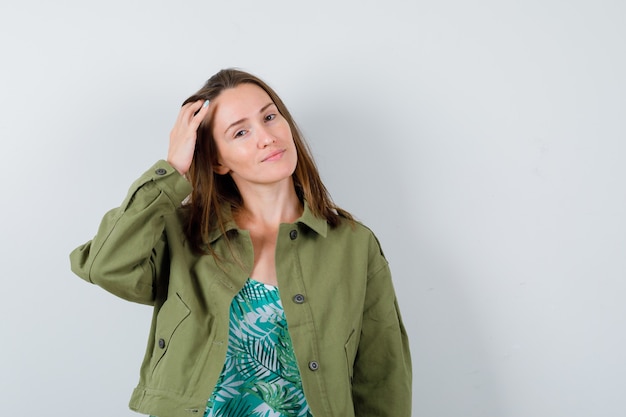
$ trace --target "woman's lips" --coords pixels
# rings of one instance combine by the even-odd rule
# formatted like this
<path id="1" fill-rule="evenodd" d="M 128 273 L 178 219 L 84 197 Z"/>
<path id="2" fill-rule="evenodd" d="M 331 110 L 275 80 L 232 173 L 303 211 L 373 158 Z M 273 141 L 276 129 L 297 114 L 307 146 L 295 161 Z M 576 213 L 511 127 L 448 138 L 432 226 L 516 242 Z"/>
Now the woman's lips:
<path id="1" fill-rule="evenodd" d="M 270 161 L 274 161 L 280 159 L 285 151 L 283 148 L 282 150 L 278 150 L 271 153 L 263 159 L 262 158 L 262 162 Z"/>

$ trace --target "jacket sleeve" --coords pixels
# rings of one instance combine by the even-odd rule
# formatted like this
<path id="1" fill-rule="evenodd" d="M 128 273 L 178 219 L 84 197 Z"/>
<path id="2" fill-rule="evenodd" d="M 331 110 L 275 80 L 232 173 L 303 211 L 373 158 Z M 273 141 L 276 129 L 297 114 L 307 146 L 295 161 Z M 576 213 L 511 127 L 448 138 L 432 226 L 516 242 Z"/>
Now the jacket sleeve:
<path id="1" fill-rule="evenodd" d="M 191 191 L 191 185 L 170 165 L 165 161 L 159 161 L 136 181 L 131 187 L 126 198 L 121 206 L 106 213 L 94 238 L 71 252 L 70 259 L 72 272 L 89 282 L 95 284 L 124 299 L 145 304 L 153 304 L 155 295 L 155 281 L 161 275 L 162 269 L 167 267 L 167 242 L 164 232 L 165 216 L 174 212 Z"/>
<path id="2" fill-rule="evenodd" d="M 383 266 L 379 266 L 368 278 L 361 335 L 353 371 L 352 389 L 356 417 L 382 416 L 397 417 L 410 417 L 412 397 L 412 366 L 407 334 L 402 321 L 391 279 L 389 267 L 385 259 Z M 381 251 L 377 258 L 383 257 Z"/>

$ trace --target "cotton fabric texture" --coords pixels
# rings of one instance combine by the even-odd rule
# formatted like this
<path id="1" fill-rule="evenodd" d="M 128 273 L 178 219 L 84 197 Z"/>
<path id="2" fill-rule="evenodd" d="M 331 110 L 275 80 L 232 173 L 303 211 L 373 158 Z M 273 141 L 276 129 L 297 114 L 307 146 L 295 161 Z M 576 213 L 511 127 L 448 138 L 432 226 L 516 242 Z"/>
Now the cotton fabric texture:
<path id="1" fill-rule="evenodd" d="M 229 310 L 233 299 L 246 283 L 255 258 L 249 232 L 242 230 L 231 219 L 226 228 L 239 262 L 234 259 L 222 233 L 216 229 L 209 237 L 209 243 L 222 260 L 193 252 L 183 233 L 185 211 L 180 205 L 192 190 L 189 182 L 165 161 L 159 161 L 133 184 L 122 204 L 105 215 L 94 238 L 73 251 L 70 256 L 72 270 L 82 278 L 124 299 L 153 306 L 153 318 L 146 352 L 140 371 L 139 382 L 131 397 L 130 408 L 142 413 L 163 417 L 185 417 L 201 415 L 224 366 L 229 334 Z M 325 220 L 313 216 L 305 202 L 303 215 L 294 223 L 280 225 L 276 248 L 276 272 L 284 310 L 306 398 L 314 417 L 372 416 L 409 417 L 411 413 L 411 361 L 407 336 L 398 308 L 387 261 L 374 234 L 362 224 L 345 221 L 331 229 Z"/>

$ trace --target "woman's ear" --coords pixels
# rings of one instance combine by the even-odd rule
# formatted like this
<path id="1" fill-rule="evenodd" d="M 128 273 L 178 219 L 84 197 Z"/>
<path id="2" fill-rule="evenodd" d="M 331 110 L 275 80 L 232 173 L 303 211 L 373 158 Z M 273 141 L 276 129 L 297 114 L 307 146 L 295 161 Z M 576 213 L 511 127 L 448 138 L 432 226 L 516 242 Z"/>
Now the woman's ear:
<path id="1" fill-rule="evenodd" d="M 223 165 L 218 161 L 212 168 L 214 172 L 218 174 L 219 175 L 225 175 L 229 173 L 230 172 L 229 168 L 224 165 Z"/>

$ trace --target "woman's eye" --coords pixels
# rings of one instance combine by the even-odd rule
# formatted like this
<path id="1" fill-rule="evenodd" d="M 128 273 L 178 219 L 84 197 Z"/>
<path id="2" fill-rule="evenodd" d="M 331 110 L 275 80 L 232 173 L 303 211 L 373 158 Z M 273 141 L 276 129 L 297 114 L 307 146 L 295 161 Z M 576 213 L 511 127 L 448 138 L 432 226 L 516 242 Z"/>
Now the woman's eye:
<path id="1" fill-rule="evenodd" d="M 265 117 L 265 121 L 270 121 L 275 119 L 276 118 L 276 114 L 270 114 Z"/>
<path id="2" fill-rule="evenodd" d="M 236 138 L 241 137 L 245 135 L 247 131 L 245 130 L 240 130 L 236 132 L 234 136 Z"/>

